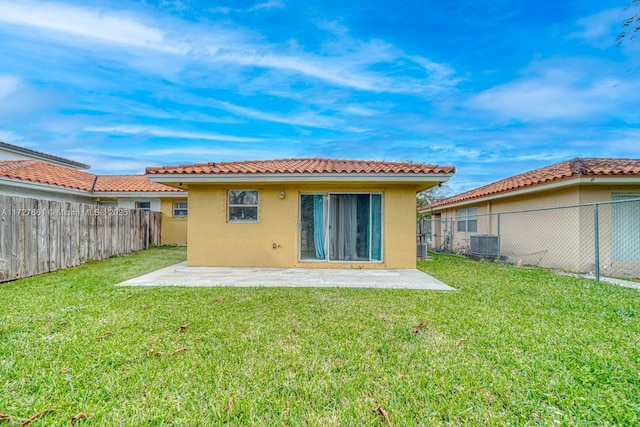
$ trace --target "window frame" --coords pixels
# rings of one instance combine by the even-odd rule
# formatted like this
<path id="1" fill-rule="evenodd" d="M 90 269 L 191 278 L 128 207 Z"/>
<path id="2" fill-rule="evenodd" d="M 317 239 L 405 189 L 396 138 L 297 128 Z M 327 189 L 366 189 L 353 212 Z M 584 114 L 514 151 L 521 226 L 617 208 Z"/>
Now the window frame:
<path id="1" fill-rule="evenodd" d="M 226 201 L 227 209 L 227 223 L 258 223 L 259 219 L 259 198 L 260 194 L 258 189 L 231 189 L 227 191 Z M 231 204 L 230 196 L 232 192 L 255 192 L 256 196 L 255 195 L 256 204 Z M 231 217 L 232 208 L 255 208 L 255 219 L 251 218 L 243 218 L 237 219 Z"/>
<path id="2" fill-rule="evenodd" d="M 456 210 L 456 232 L 465 233 L 477 233 L 477 227 L 478 207 L 470 207 Z"/>
<path id="3" fill-rule="evenodd" d="M 143 210 L 147 211 L 151 211 L 151 202 L 149 201 L 135 201 L 135 209 Z M 147 204 L 149 205 L 147 209 L 147 207 L 143 207 L 139 206 L 142 204 Z"/>
<path id="4" fill-rule="evenodd" d="M 385 263 L 385 196 L 383 191 L 358 191 L 354 192 L 344 191 L 331 191 L 329 192 L 300 192 L 298 199 L 298 239 L 297 250 L 299 263 L 309 263 L 364 264 Z M 370 203 L 369 208 L 369 244 L 368 242 L 369 254 L 368 259 L 352 260 L 336 259 L 332 259 L 330 255 L 329 244 L 329 236 L 325 236 L 327 239 L 324 246 L 326 257 L 322 259 L 307 258 L 302 255 L 302 229 L 303 219 L 302 198 L 305 196 L 322 196 L 326 204 L 325 208 L 327 216 L 323 219 L 330 223 L 331 201 L 331 196 L 336 196 L 338 195 L 368 195 Z M 373 212 L 372 197 L 375 195 L 380 197 L 380 250 L 379 259 L 373 259 L 372 231 L 373 223 Z"/>
<path id="5" fill-rule="evenodd" d="M 186 218 L 188 215 L 188 201 L 173 201 L 173 217 L 176 218 Z M 177 204 L 184 204 L 184 207 L 176 207 Z M 184 211 L 184 214 L 176 214 L 177 211 Z"/>

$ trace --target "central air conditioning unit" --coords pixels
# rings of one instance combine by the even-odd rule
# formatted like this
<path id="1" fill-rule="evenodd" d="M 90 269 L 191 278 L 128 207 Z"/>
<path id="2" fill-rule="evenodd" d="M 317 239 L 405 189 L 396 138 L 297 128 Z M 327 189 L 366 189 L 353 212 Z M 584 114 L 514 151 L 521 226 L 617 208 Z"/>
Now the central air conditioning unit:
<path id="1" fill-rule="evenodd" d="M 416 249 L 417 259 L 423 260 L 424 259 L 428 256 L 428 251 L 427 244 L 425 243 L 420 243 L 416 245 Z"/>
<path id="2" fill-rule="evenodd" d="M 470 235 L 470 255 L 480 257 L 494 258 L 499 256 L 499 251 L 498 236 L 492 235 L 481 234 L 479 235 Z"/>

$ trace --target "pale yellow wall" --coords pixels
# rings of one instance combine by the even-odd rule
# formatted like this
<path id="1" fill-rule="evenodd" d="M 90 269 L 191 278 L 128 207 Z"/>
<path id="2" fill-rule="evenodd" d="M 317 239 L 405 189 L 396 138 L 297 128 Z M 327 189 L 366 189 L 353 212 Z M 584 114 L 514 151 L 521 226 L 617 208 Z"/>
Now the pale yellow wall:
<path id="1" fill-rule="evenodd" d="M 383 254 L 387 268 L 415 268 L 416 254 L 416 227 L 415 223 L 416 219 L 415 212 L 416 201 L 415 188 L 411 187 L 392 187 L 383 192 L 383 225 L 384 240 Z"/>
<path id="2" fill-rule="evenodd" d="M 187 245 L 187 218 L 179 217 L 173 217 L 173 202 L 184 202 L 188 200 L 186 198 L 174 199 L 162 199 L 161 202 L 162 221 L 161 236 L 161 244 L 166 245 Z"/>
<path id="3" fill-rule="evenodd" d="M 374 268 L 415 268 L 415 200 L 416 188 L 412 186 L 350 185 L 341 184 L 309 185 L 299 184 L 277 185 L 191 185 L 189 187 L 189 203 L 187 264 L 193 266 L 297 267 L 318 268 L 338 268 L 351 267 Z M 299 194 L 317 192 L 381 192 L 383 196 L 383 262 L 348 263 L 299 261 L 299 225 Z M 227 223 L 227 191 L 231 189 L 259 190 L 258 223 Z M 280 191 L 286 192 L 284 199 L 279 198 Z"/>

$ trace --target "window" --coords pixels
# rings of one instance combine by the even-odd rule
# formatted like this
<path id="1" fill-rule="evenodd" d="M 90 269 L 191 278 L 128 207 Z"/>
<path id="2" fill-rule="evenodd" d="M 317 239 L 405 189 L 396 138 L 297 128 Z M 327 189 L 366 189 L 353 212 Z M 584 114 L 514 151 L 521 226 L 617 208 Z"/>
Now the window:
<path id="1" fill-rule="evenodd" d="M 258 190 L 229 190 L 228 195 L 228 222 L 258 222 Z"/>
<path id="2" fill-rule="evenodd" d="M 188 203 L 186 202 L 174 202 L 173 205 L 173 216 L 176 217 L 186 217 L 188 213 Z"/>
<path id="3" fill-rule="evenodd" d="M 382 260 L 382 195 L 374 193 L 340 194 L 322 194 L 304 194 L 300 196 L 300 216 L 299 259 L 305 261 L 334 261 L 373 262 Z"/>
<path id="4" fill-rule="evenodd" d="M 145 210 L 149 211 L 150 209 L 150 202 L 136 202 L 135 205 L 136 209 Z"/>
<path id="5" fill-rule="evenodd" d="M 460 232 L 477 232 L 477 209 L 475 206 L 474 208 L 460 209 L 456 211 L 457 231 Z"/>
<path id="6" fill-rule="evenodd" d="M 115 207 L 119 206 L 118 205 L 117 201 L 99 201 L 96 203 L 100 206 Z"/>

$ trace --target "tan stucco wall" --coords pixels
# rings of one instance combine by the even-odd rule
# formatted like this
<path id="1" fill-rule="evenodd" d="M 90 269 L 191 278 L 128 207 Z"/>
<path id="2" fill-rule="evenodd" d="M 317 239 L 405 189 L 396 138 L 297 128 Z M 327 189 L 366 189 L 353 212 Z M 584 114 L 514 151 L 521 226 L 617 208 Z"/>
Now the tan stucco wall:
<path id="1" fill-rule="evenodd" d="M 179 199 L 162 199 L 161 202 L 162 222 L 161 235 L 161 244 L 166 245 L 187 245 L 187 227 L 188 219 L 183 217 L 173 217 L 173 202 L 184 202 L 188 200 L 185 198 L 181 198 Z"/>
<path id="2" fill-rule="evenodd" d="M 592 272 L 595 268 L 595 233 L 593 220 L 594 214 L 593 205 L 578 208 L 539 210 L 537 209 L 611 201 L 612 194 L 640 192 L 640 186 L 626 185 L 593 185 L 584 184 L 572 186 L 479 202 L 474 202 L 453 208 L 436 210 L 441 216 L 443 222 L 454 218 L 458 209 L 470 207 L 478 207 L 478 233 L 462 233 L 456 231 L 455 221 L 450 222 L 453 226 L 453 250 L 468 243 L 471 234 L 498 234 L 497 215 L 482 215 L 500 212 L 500 246 L 501 254 L 508 257 L 509 261 L 520 264 L 529 264 L 580 272 Z M 600 230 L 600 260 L 611 265 L 611 206 L 606 204 L 598 206 L 602 226 Z M 519 213 L 505 213 L 523 210 L 538 210 L 533 212 Z M 439 228 L 439 242 L 446 233 Z"/>
<path id="3" fill-rule="evenodd" d="M 189 203 L 187 263 L 191 266 L 231 266 L 333 268 L 349 267 L 366 268 L 415 268 L 415 200 L 416 188 L 411 186 L 351 185 L 339 184 L 307 185 L 296 183 L 284 185 L 193 185 L 189 185 Z M 383 209 L 383 261 L 356 263 L 299 261 L 299 194 L 316 192 L 381 192 Z M 259 190 L 258 223 L 227 223 L 227 191 L 231 189 Z M 281 191 L 285 192 L 285 198 L 278 197 Z"/>
<path id="4" fill-rule="evenodd" d="M 443 219 L 449 219 L 449 226 L 453 226 L 453 246 L 454 250 L 469 243 L 469 236 L 475 234 L 498 234 L 498 219 L 496 215 L 487 215 L 502 212 L 507 212 L 573 205 L 578 203 L 578 196 L 576 188 L 556 190 L 497 199 L 488 201 L 476 202 L 437 211 L 441 213 Z M 568 225 L 552 219 L 554 210 L 547 213 L 533 214 L 502 215 L 501 220 L 501 226 L 503 230 L 511 226 L 530 231 L 527 235 L 531 240 L 538 240 L 543 239 L 545 235 L 557 233 Z M 471 207 L 477 207 L 477 232 L 471 233 L 457 232 L 455 220 L 457 210 Z M 501 244 L 504 249 L 508 249 L 508 239 L 502 239 Z M 538 230 L 546 220 L 546 231 L 542 232 Z M 535 245 L 535 251 L 544 250 Z M 569 219 L 569 225 L 577 221 Z"/>
<path id="5" fill-rule="evenodd" d="M 596 186 L 580 186 L 579 198 L 581 204 L 608 201 L 612 200 L 612 194 L 621 194 L 640 193 L 640 185 L 600 185 Z"/>
<path id="6" fill-rule="evenodd" d="M 614 247 L 613 234 L 614 221 L 613 214 L 613 204 L 600 204 L 598 208 L 599 228 L 599 255 L 601 274 L 616 277 L 637 277 L 637 272 L 640 268 L 637 261 L 620 261 L 613 258 Z M 640 194 L 640 186 L 581 186 L 580 191 L 580 203 L 593 203 L 611 200 L 614 194 Z M 589 235 L 582 233 L 581 247 L 594 248 L 594 239 L 595 233 Z M 636 245 L 637 239 L 637 228 L 636 234 L 628 236 L 628 240 L 616 243 L 623 245 L 628 244 Z M 593 207 L 585 215 L 584 222 L 590 221 L 587 226 L 593 228 Z M 595 249 L 591 249 L 590 254 L 591 259 L 595 257 Z"/>

